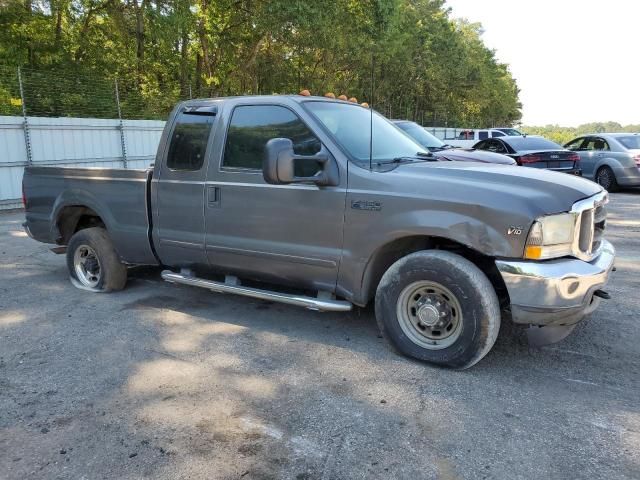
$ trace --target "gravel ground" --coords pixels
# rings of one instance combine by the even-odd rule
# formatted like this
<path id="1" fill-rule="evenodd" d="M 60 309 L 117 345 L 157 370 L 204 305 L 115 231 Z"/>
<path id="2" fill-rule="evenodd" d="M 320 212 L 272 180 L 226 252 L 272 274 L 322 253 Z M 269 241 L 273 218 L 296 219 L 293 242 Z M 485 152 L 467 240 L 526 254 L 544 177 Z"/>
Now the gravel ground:
<path id="1" fill-rule="evenodd" d="M 156 270 L 137 270 L 125 291 L 110 295 L 90 294 L 73 288 L 67 278 L 64 257 L 50 253 L 47 246 L 26 238 L 21 228 L 22 213 L 0 214 L 0 478 L 173 479 L 323 479 L 392 478 L 474 479 L 575 478 L 640 479 L 640 235 L 640 191 L 612 195 L 608 237 L 618 249 L 618 268 L 608 289 L 613 297 L 561 343 L 533 350 L 514 335 L 503 331 L 493 351 L 475 367 L 463 372 L 449 371 L 399 357 L 379 337 L 371 310 L 342 314 L 319 313 L 162 283 Z"/>

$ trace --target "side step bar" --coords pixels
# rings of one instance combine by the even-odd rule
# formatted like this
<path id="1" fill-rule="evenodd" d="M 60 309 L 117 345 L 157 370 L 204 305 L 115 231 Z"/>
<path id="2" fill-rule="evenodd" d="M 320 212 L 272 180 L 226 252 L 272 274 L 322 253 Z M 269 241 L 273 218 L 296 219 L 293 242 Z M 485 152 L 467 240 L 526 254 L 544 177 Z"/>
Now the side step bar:
<path id="1" fill-rule="evenodd" d="M 319 296 L 317 298 L 300 295 L 295 295 L 248 287 L 240 285 L 236 277 L 226 277 L 225 283 L 198 278 L 189 274 L 177 273 L 167 270 L 161 272 L 161 276 L 166 282 L 182 284 L 204 288 L 219 293 L 228 293 L 298 306 L 313 310 L 322 311 L 350 311 L 353 305 L 346 301 L 337 300 L 329 298 L 323 298 Z"/>

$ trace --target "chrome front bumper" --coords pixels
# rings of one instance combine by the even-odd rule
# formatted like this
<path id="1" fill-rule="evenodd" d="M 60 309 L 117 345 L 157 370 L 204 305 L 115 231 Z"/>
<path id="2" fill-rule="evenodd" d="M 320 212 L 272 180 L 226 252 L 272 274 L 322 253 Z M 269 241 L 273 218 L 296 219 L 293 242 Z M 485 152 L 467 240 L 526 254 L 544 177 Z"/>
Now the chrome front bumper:
<path id="1" fill-rule="evenodd" d="M 509 261 L 497 260 L 496 265 L 502 276 L 510 297 L 512 318 L 515 323 L 535 325 L 571 325 L 578 322 L 598 306 L 600 298 L 594 296 L 595 292 L 605 286 L 614 263 L 615 249 L 608 241 L 603 240 L 600 255 L 590 262 L 574 259 L 560 259 L 541 262 L 529 261 Z"/>

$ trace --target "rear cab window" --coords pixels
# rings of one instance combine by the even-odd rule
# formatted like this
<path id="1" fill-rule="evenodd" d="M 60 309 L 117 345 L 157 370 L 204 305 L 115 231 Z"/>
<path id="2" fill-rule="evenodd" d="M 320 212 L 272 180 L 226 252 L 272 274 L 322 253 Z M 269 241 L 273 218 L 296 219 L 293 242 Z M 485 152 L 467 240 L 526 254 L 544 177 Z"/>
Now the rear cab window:
<path id="1" fill-rule="evenodd" d="M 489 132 L 487 131 L 479 131 L 478 134 L 478 139 L 480 140 L 484 140 L 488 138 L 489 138 Z"/>
<path id="2" fill-rule="evenodd" d="M 204 163 L 206 148 L 211 128 L 215 118 L 215 114 L 207 113 L 203 114 L 196 111 L 191 112 L 187 111 L 182 111 L 177 115 L 170 141 L 169 146 L 166 163 L 167 167 L 171 170 L 178 171 L 197 171 L 201 169 Z"/>

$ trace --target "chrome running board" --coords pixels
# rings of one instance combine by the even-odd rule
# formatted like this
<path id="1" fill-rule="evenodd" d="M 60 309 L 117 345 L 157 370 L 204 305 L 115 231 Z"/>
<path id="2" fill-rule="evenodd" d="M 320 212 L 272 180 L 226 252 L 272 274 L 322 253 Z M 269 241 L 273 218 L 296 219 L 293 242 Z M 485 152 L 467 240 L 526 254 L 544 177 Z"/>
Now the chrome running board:
<path id="1" fill-rule="evenodd" d="M 248 297 L 298 306 L 313 310 L 322 311 L 350 311 L 352 307 L 351 303 L 326 297 L 322 291 L 317 298 L 300 295 L 295 295 L 242 286 L 236 277 L 229 276 L 225 278 L 225 283 L 198 278 L 189 274 L 191 272 L 177 273 L 167 270 L 161 272 L 161 277 L 168 282 L 188 285 L 208 289 L 215 292 L 222 293 L 230 293 Z"/>

